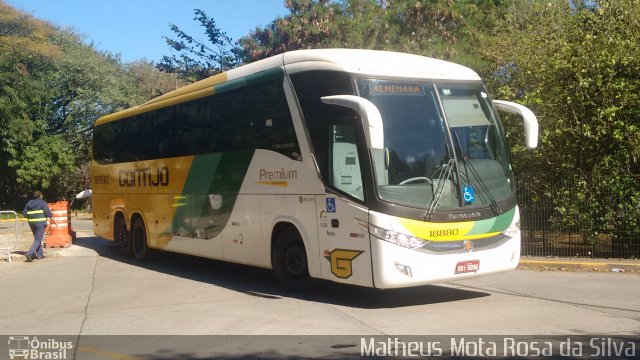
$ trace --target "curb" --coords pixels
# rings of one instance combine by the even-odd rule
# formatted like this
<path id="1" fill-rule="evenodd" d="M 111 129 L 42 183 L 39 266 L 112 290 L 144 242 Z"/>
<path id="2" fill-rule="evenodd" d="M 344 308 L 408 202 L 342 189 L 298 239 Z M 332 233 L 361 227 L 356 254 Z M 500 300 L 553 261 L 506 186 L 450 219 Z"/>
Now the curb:
<path id="1" fill-rule="evenodd" d="M 617 260 L 619 259 L 608 260 L 604 259 L 600 261 L 581 259 L 575 259 L 568 258 L 564 259 L 521 259 L 517 269 L 527 270 L 550 271 L 586 271 L 609 272 L 640 272 L 640 260 Z"/>

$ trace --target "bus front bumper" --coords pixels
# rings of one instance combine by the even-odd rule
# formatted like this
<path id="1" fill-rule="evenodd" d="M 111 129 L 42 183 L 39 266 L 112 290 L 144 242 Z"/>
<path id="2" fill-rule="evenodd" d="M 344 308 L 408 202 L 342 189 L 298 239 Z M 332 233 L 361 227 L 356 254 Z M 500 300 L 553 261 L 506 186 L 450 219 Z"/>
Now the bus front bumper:
<path id="1" fill-rule="evenodd" d="M 520 256 L 520 233 L 492 250 L 475 251 L 452 254 L 432 254 L 410 249 L 370 236 L 372 256 L 374 287 L 382 289 L 408 287 L 455 280 L 459 280 L 478 276 L 512 270 L 517 267 Z"/>

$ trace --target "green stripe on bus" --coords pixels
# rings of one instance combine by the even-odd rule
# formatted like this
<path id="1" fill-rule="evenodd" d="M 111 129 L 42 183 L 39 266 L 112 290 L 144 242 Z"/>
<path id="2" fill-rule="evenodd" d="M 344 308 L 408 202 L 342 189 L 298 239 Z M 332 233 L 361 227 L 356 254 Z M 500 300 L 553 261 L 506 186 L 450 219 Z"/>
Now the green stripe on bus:
<path id="1" fill-rule="evenodd" d="M 515 213 L 515 208 L 514 208 L 494 218 L 476 221 L 473 226 L 470 230 L 466 235 L 478 235 L 488 233 L 501 232 L 507 229 L 513 220 Z"/>
<path id="2" fill-rule="evenodd" d="M 516 208 L 514 206 L 514 208 L 506 212 L 499 216 L 494 220 L 496 220 L 493 226 L 489 231 L 490 232 L 500 232 L 504 231 L 510 226 L 513 221 L 516 212 Z"/>
<path id="3" fill-rule="evenodd" d="M 492 218 L 488 219 L 476 221 L 475 221 L 473 226 L 466 235 L 478 235 L 488 233 L 490 229 L 494 226 L 496 219 L 497 218 Z"/>
<path id="4" fill-rule="evenodd" d="M 212 238 L 218 235 L 223 229 L 228 221 L 255 150 L 242 150 L 211 154 L 199 155 L 195 156 L 181 195 L 182 199 L 176 202 L 177 207 L 175 215 L 172 221 L 172 233 L 192 237 L 201 237 L 203 233 L 208 238 Z M 214 207 L 210 196 L 220 197 L 221 203 Z"/>

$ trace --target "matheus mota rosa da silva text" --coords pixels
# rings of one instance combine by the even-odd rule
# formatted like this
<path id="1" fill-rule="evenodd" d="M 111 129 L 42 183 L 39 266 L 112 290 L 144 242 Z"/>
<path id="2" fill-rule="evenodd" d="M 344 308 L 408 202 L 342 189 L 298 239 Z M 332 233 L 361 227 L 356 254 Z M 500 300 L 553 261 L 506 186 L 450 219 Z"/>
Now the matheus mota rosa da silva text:
<path id="1" fill-rule="evenodd" d="M 493 337 L 489 339 L 481 337 L 457 337 L 430 339 L 412 341 L 396 338 L 360 338 L 360 355 L 368 357 L 488 357 L 559 358 L 563 357 L 578 358 L 636 358 L 636 348 L 640 343 L 636 340 L 605 337 L 581 338 L 577 339 L 569 337 L 562 337 L 546 337 L 542 340 L 536 339 L 517 339 L 513 337 Z"/>

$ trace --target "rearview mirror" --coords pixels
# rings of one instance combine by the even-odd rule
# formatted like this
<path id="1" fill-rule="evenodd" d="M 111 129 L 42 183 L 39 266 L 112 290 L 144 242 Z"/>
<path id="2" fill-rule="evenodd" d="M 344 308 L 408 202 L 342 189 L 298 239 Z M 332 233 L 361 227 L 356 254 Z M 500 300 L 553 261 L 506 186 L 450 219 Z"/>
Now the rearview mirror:
<path id="1" fill-rule="evenodd" d="M 380 112 L 374 104 L 368 100 L 357 96 L 349 95 L 336 95 L 334 96 L 330 96 L 322 97 L 321 100 L 323 103 L 347 107 L 356 111 L 362 120 L 365 126 L 365 133 L 367 144 L 372 149 L 384 150 L 384 140 L 383 125 Z"/>
<path id="2" fill-rule="evenodd" d="M 513 102 L 498 100 L 494 100 L 493 103 L 497 110 L 519 115 L 523 119 L 525 131 L 525 140 L 526 146 L 530 149 L 537 148 L 539 127 L 537 119 L 535 115 L 531 110 L 524 106 Z"/>

